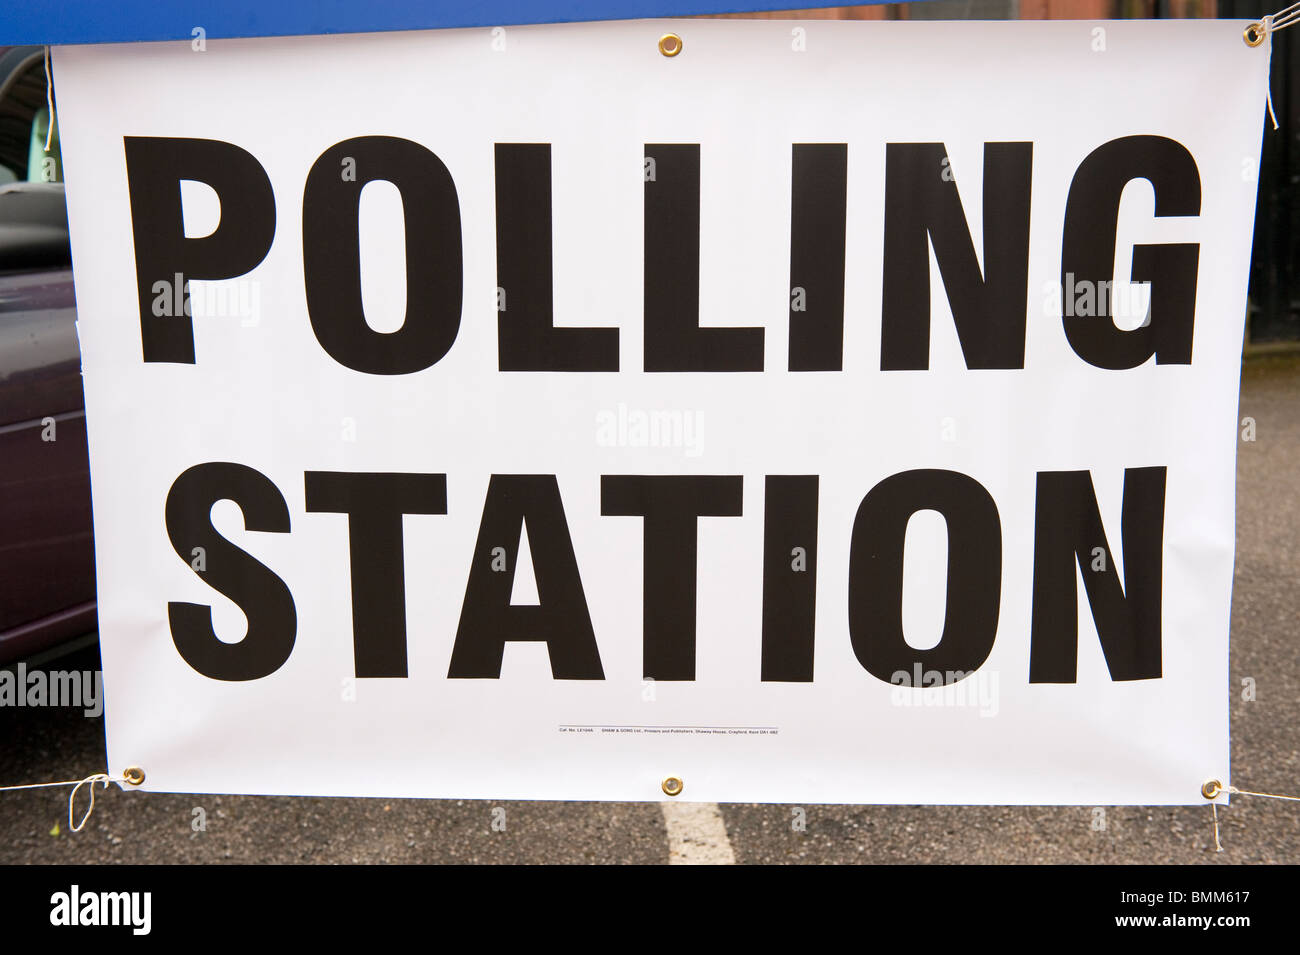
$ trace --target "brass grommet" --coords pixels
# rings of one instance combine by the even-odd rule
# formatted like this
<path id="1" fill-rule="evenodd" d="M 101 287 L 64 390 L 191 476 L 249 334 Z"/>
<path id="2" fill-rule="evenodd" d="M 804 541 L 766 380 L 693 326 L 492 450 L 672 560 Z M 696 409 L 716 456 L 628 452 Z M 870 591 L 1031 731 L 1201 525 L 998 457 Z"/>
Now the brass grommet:
<path id="1" fill-rule="evenodd" d="M 671 776 L 664 779 L 662 783 L 662 791 L 669 796 L 674 797 L 680 794 L 683 790 L 684 786 L 683 782 L 679 777 Z"/>
<path id="2" fill-rule="evenodd" d="M 1222 791 L 1222 786 L 1220 782 L 1212 779 L 1207 781 L 1202 785 L 1201 790 L 1202 795 L 1208 800 L 1214 800 Z"/>
<path id="3" fill-rule="evenodd" d="M 139 767 L 128 767 L 123 772 L 123 779 L 131 785 L 136 786 L 142 785 L 145 780 L 145 772 Z"/>
<path id="4" fill-rule="evenodd" d="M 1243 31 L 1243 38 L 1246 44 L 1251 47 L 1257 47 L 1261 45 L 1266 35 L 1262 23 L 1252 23 Z"/>
<path id="5" fill-rule="evenodd" d="M 675 57 L 682 51 L 683 45 L 682 39 L 676 34 L 669 33 L 661 36 L 658 42 L 658 48 L 662 55 L 666 57 Z"/>

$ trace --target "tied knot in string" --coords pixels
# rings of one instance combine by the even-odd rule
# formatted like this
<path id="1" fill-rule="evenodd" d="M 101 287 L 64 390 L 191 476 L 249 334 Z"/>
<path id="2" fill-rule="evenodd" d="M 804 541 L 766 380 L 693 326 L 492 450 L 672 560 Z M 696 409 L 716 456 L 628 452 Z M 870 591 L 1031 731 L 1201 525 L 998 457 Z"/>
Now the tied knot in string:
<path id="1" fill-rule="evenodd" d="M 9 791 L 67 786 L 72 786 L 68 804 L 68 819 L 70 832 L 77 833 L 83 829 L 93 812 L 95 803 L 95 786 L 98 782 L 105 790 L 110 783 L 138 785 L 138 781 L 122 776 L 113 777 L 103 773 L 97 773 L 80 780 L 72 780 L 11 786 L 0 786 L 0 791 Z M 80 788 L 89 785 L 90 803 L 80 821 L 76 821 L 74 814 L 75 800 Z"/>
<path id="2" fill-rule="evenodd" d="M 1293 796 L 1242 790 L 1232 785 L 1224 785 L 1220 787 L 1218 783 L 1207 783 L 1202 792 L 1208 798 L 1212 798 L 1220 793 L 1256 797 L 1289 801 L 1300 802 L 1300 796 Z M 1219 834 L 1219 822 L 1217 812 L 1217 803 L 1211 802 L 1213 825 L 1213 832 L 1216 852 L 1223 852 Z M 1212 785 L 1215 789 L 1209 789 Z"/>
<path id="3" fill-rule="evenodd" d="M 95 801 L 95 783 L 100 783 L 106 790 L 112 779 L 106 774 L 94 774 L 78 782 L 74 786 L 69 796 L 69 825 L 70 831 L 76 833 L 82 829 L 93 813 Z M 90 798 L 88 807 L 80 822 L 74 823 L 73 818 L 76 795 L 82 786 L 89 783 L 89 790 Z"/>

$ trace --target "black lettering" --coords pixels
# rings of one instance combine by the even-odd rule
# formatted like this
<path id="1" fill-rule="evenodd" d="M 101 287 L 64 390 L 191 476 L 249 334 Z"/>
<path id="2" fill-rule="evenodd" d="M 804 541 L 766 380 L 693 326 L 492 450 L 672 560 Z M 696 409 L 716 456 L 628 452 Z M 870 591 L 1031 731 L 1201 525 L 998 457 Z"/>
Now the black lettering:
<path id="1" fill-rule="evenodd" d="M 218 140 L 124 136 L 124 148 L 130 201 L 144 362 L 195 363 L 194 337 L 189 305 L 189 280 L 226 280 L 246 274 L 262 261 L 273 244 L 276 222 L 275 203 L 270 180 L 258 160 L 240 147 Z M 208 236 L 189 238 L 185 236 L 180 183 L 187 180 L 205 183 L 217 193 L 221 209 L 218 227 Z M 161 315 L 155 313 L 155 301 L 168 302 Z"/>
<path id="2" fill-rule="evenodd" d="M 846 252 L 847 180 L 847 144 L 794 144 L 792 150 L 789 371 L 841 371 L 843 363 L 844 296 Z"/>
<path id="3" fill-rule="evenodd" d="M 351 596 L 355 675 L 360 678 L 407 677 L 407 643 L 403 533 L 402 519 L 404 514 L 446 514 L 446 475 L 413 473 L 362 473 L 309 471 L 304 474 L 306 511 L 348 514 Z"/>
<path id="4" fill-rule="evenodd" d="M 619 370 L 619 329 L 554 327 L 553 284 L 551 144 L 497 143 L 496 148 L 496 202 L 498 293 L 505 301 L 498 301 L 498 358 L 500 371 L 602 372 Z"/>
<path id="5" fill-rule="evenodd" d="M 985 143 L 984 152 L 983 207 L 984 268 L 982 275 L 944 143 L 888 143 L 886 147 L 886 182 L 882 303 L 881 370 L 923 370 L 929 367 L 930 337 L 930 244 L 933 248 L 968 369 L 1023 369 L 1027 313 L 1032 142 Z"/>
<path id="6" fill-rule="evenodd" d="M 702 516 L 740 516 L 743 508 L 741 476 L 607 475 L 601 478 L 601 514 L 607 516 L 643 516 L 643 675 L 654 680 L 690 681 L 695 679 L 698 518 Z"/>
<path id="7" fill-rule="evenodd" d="M 700 169 L 700 148 L 698 144 L 647 144 L 645 157 L 655 159 L 656 177 L 644 182 L 644 367 L 646 372 L 724 372 L 761 371 L 763 367 L 764 328 L 699 327 Z"/>
<path id="8" fill-rule="evenodd" d="M 409 140 L 383 136 L 369 136 L 342 141 L 321 154 L 308 174 L 303 197 L 303 261 L 307 308 L 313 331 L 324 350 L 339 363 L 354 370 L 375 375 L 404 375 L 424 370 L 439 361 L 451 348 L 459 329 L 462 308 L 463 270 L 460 212 L 455 184 L 445 165 L 433 152 Z M 378 180 L 389 181 L 401 192 L 404 214 L 406 281 L 406 310 L 403 326 L 392 333 L 378 333 L 366 323 L 362 300 L 358 212 L 364 184 Z M 345 159 L 354 160 L 355 178 L 344 178 L 340 172 Z"/>
<path id="9" fill-rule="evenodd" d="M 546 641 L 554 679 L 566 680 L 600 680 L 604 678 L 601 662 L 555 475 L 491 475 L 448 675 L 450 679 L 499 679 L 506 641 Z M 521 535 L 526 524 L 539 605 L 511 605 L 511 598 Z M 493 571 L 494 549 L 505 549 L 506 572 Z"/>
<path id="10" fill-rule="evenodd" d="M 1166 469 L 1162 467 L 1126 469 L 1121 520 L 1124 574 L 1122 582 L 1102 524 L 1091 476 L 1088 471 L 1039 472 L 1037 486 L 1029 683 L 1075 683 L 1077 679 L 1078 620 L 1076 562 L 1080 569 L 1097 632 L 1112 681 L 1159 679 L 1162 674 L 1161 614 L 1163 533 Z M 1093 552 L 1101 547 L 1101 561 Z"/>
<path id="11" fill-rule="evenodd" d="M 295 644 L 297 617 L 293 599 L 285 582 L 262 563 L 221 536 L 211 524 L 211 510 L 216 501 L 231 500 L 242 510 L 247 531 L 289 533 L 291 519 L 283 496 L 268 478 L 248 466 L 224 462 L 211 462 L 193 466 L 179 476 L 169 490 L 165 506 L 165 523 L 173 549 L 189 565 L 200 547 L 205 567 L 200 576 L 207 585 L 236 603 L 247 617 L 247 634 L 238 643 L 225 643 L 214 634 L 210 606 L 183 602 L 169 602 L 168 611 L 173 643 L 187 664 L 208 678 L 226 681 L 251 681 L 273 674 L 286 662 Z"/>
<path id="12" fill-rule="evenodd" d="M 1182 144 L 1162 136 L 1127 136 L 1107 143 L 1092 152 L 1078 168 L 1070 186 L 1063 229 L 1061 269 L 1063 295 L 1072 296 L 1076 287 L 1089 282 L 1096 291 L 1097 314 L 1077 315 L 1067 301 L 1063 321 L 1064 331 L 1073 350 L 1090 365 L 1115 370 L 1137 367 L 1154 355 L 1158 365 L 1191 363 L 1199 252 L 1197 243 L 1138 245 L 1133 248 L 1131 281 L 1151 283 L 1147 323 L 1131 330 L 1120 330 L 1110 318 L 1108 287 L 1113 280 L 1120 198 L 1128 182 L 1142 177 L 1150 182 L 1154 192 L 1155 217 L 1183 217 L 1200 215 L 1201 187 L 1196 161 Z"/>
<path id="13" fill-rule="evenodd" d="M 765 486 L 761 680 L 768 682 L 809 682 L 813 681 L 815 620 L 818 499 L 819 478 L 815 475 L 769 476 Z"/>
<path id="14" fill-rule="evenodd" d="M 965 677 L 982 665 L 993 647 L 999 614 L 1002 554 L 1001 526 L 996 504 L 983 486 L 968 476 L 954 471 L 926 469 L 896 473 L 877 484 L 860 503 L 852 531 L 849 568 L 849 635 L 857 659 L 869 673 L 888 683 L 899 670 L 911 674 L 919 663 L 921 670 L 942 672 L 945 684 Z M 907 644 L 902 623 L 902 594 L 905 534 L 910 517 L 919 510 L 935 510 L 945 518 L 948 533 L 947 590 L 944 624 L 940 641 L 930 649 L 918 650 Z"/>

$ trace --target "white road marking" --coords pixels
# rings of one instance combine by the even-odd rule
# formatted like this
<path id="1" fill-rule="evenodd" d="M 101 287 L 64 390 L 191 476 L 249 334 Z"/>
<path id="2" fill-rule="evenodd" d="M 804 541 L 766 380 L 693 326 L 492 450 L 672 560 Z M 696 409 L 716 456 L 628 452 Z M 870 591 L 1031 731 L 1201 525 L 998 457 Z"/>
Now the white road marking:
<path id="1" fill-rule="evenodd" d="M 667 830 L 671 864 L 722 865 L 733 865 L 737 862 L 717 803 L 698 803 L 665 801 L 660 803 Z"/>

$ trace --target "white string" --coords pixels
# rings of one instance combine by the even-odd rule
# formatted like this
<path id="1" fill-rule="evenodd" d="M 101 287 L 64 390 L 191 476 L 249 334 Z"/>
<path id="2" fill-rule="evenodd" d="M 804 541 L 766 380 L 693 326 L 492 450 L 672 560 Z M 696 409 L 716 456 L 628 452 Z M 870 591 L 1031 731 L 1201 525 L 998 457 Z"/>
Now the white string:
<path id="1" fill-rule="evenodd" d="M 1270 20 L 1274 30 L 1281 29 L 1293 24 L 1300 19 L 1300 3 L 1295 3 L 1276 14 L 1271 15 Z"/>
<path id="2" fill-rule="evenodd" d="M 1300 797 L 1275 794 L 1261 793 L 1241 790 L 1230 785 L 1223 788 L 1225 793 L 1236 795 L 1258 796 L 1258 797 L 1300 802 Z"/>
<path id="3" fill-rule="evenodd" d="M 49 108 L 49 124 L 45 129 L 45 152 L 49 152 L 49 142 L 55 134 L 55 78 L 49 69 L 49 47 L 45 47 L 45 103 Z"/>
<path id="4" fill-rule="evenodd" d="M 1279 800 L 1300 802 L 1300 797 L 1294 796 L 1256 792 L 1243 790 L 1231 785 L 1221 786 L 1220 792 L 1231 795 L 1241 795 L 1275 799 Z M 1213 821 L 1213 829 L 1216 852 L 1223 852 L 1219 837 L 1219 824 L 1217 814 L 1217 802 L 1211 802 Z M 1300 7 L 1300 2 L 1295 6 Z"/>
<path id="5" fill-rule="evenodd" d="M 1271 93 L 1271 73 L 1272 33 L 1276 32 L 1300 21 L 1300 1 L 1275 14 L 1263 16 L 1258 23 L 1253 25 L 1250 29 L 1258 32 L 1268 42 L 1267 87 L 1267 104 L 1269 116 L 1275 130 L 1280 129 L 1274 110 Z"/>
<path id="6" fill-rule="evenodd" d="M 110 782 L 123 783 L 128 782 L 124 777 L 111 777 L 103 773 L 91 775 L 81 780 L 75 780 L 8 786 L 0 786 L 0 791 L 9 791 L 66 786 L 73 786 L 72 791 L 69 796 L 68 817 L 70 830 L 75 833 L 82 830 L 93 812 L 95 800 L 95 783 L 101 783 L 105 790 Z M 74 822 L 74 802 L 78 791 L 85 784 L 90 784 L 90 805 L 80 822 Z"/>
<path id="7" fill-rule="evenodd" d="M 1259 28 L 1264 34 L 1268 47 L 1268 61 L 1266 67 L 1266 100 L 1269 116 L 1275 131 L 1279 129 L 1279 124 L 1275 115 L 1271 92 L 1271 63 L 1272 45 L 1271 34 L 1274 28 L 1274 16 L 1267 15 L 1260 21 Z"/>

